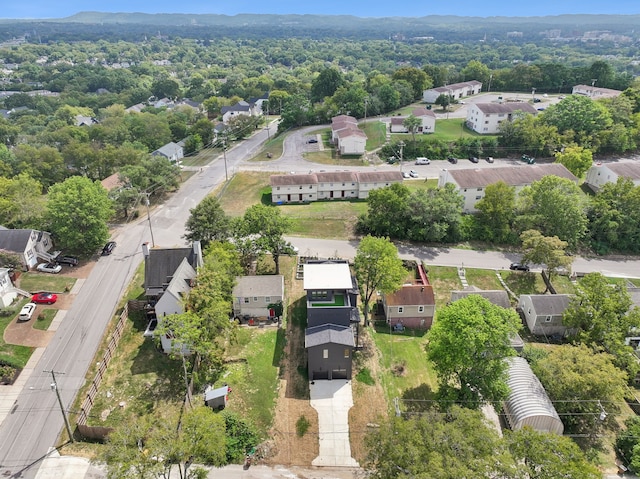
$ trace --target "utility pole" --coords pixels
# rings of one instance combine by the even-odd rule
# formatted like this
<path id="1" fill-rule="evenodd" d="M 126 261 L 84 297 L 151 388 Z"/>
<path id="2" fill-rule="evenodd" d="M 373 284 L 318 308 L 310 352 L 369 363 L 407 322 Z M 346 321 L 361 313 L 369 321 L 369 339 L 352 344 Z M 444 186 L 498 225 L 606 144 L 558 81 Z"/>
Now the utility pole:
<path id="1" fill-rule="evenodd" d="M 150 202 L 149 198 L 151 193 L 145 192 L 145 203 L 147 211 L 148 221 L 151 237 L 152 243 L 152 247 L 155 247 L 154 237 L 153 233 L 151 220 L 150 215 L 150 208 L 149 210 Z"/>
<path id="2" fill-rule="evenodd" d="M 401 140 L 398 144 L 400 148 L 400 156 L 399 160 L 400 164 L 400 172 L 402 173 L 403 154 L 403 149 L 405 145 L 406 144 L 402 141 Z"/>
<path id="3" fill-rule="evenodd" d="M 535 94 L 536 88 L 534 87 L 532 87 L 532 100 L 535 104 Z"/>
<path id="4" fill-rule="evenodd" d="M 226 154 L 227 146 L 227 140 L 226 135 L 223 139 L 223 154 L 224 158 L 225 174 L 225 179 L 228 183 L 228 179 L 227 160 Z"/>
<path id="5" fill-rule="evenodd" d="M 57 384 L 54 370 L 46 370 L 42 372 L 51 373 L 52 377 L 51 389 L 55 391 L 59 404 L 64 420 L 67 431 L 71 442 L 75 442 L 73 436 L 68 418 L 61 399 Z M 56 374 L 65 374 L 60 372 L 59 372 Z"/>

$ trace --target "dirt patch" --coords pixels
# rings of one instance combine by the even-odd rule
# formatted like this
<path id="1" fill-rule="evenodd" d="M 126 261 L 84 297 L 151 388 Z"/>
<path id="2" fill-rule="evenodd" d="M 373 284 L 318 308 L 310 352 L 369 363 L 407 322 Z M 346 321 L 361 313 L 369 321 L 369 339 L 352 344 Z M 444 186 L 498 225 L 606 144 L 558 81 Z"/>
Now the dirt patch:
<path id="1" fill-rule="evenodd" d="M 310 405 L 308 383 L 305 370 L 307 361 L 304 345 L 304 323 L 299 321 L 304 315 L 305 298 L 301 280 L 294 280 L 293 273 L 287 284 L 289 302 L 285 352 L 279 387 L 279 395 L 276 407 L 274 422 L 271 432 L 270 450 L 272 455 L 264 461 L 271 465 L 309 466 L 319 453 L 318 430 L 318 414 Z M 379 362 L 378 351 L 367 332 L 363 332 L 360 337 L 361 351 L 356 352 L 352 384 L 354 406 L 349 412 L 349 422 L 352 456 L 363 465 L 366 452 L 363 442 L 367 432 L 378 424 L 381 417 L 386 415 L 390 407 L 386 404 L 384 392 L 378 380 Z M 366 385 L 356 380 L 355 376 L 361 368 L 367 368 L 376 379 L 375 385 Z M 303 415 L 309 423 L 308 431 L 301 437 L 297 436 L 296 423 Z"/>

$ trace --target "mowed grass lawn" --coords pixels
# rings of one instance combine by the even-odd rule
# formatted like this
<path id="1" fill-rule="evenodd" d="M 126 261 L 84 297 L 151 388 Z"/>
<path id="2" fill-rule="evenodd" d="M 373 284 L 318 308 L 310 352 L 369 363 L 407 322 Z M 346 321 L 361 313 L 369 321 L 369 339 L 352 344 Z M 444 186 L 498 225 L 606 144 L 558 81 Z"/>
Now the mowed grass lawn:
<path id="1" fill-rule="evenodd" d="M 279 212 L 292 219 L 293 224 L 289 234 L 321 238 L 344 239 L 352 238 L 353 232 L 353 227 L 358 216 L 366 212 L 367 206 L 366 201 L 353 200 L 345 201 L 321 201 L 304 204 L 278 205 Z M 220 204 L 228 216 L 241 216 L 247 208 L 256 203 L 271 204 L 269 180 L 268 176 L 259 172 L 241 172 L 234 176 L 229 185 L 221 191 Z"/>

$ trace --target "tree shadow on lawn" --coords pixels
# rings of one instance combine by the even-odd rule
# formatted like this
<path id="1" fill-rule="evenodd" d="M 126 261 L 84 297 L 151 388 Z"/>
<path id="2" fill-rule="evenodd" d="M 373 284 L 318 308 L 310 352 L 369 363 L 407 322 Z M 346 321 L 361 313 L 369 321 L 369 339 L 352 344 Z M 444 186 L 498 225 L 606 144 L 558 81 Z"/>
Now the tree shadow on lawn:
<path id="1" fill-rule="evenodd" d="M 401 331 L 397 331 L 393 330 L 391 326 L 387 324 L 386 320 L 374 320 L 374 328 L 377 334 L 391 334 L 395 336 L 402 336 L 412 338 L 422 338 L 427 333 L 427 329 L 411 329 L 406 327 Z"/>
<path id="2" fill-rule="evenodd" d="M 409 414 L 414 413 L 421 413 L 432 409 L 436 407 L 435 398 L 435 393 L 428 384 L 422 384 L 417 387 L 405 390 L 402 396 L 402 406 L 405 412 Z"/>

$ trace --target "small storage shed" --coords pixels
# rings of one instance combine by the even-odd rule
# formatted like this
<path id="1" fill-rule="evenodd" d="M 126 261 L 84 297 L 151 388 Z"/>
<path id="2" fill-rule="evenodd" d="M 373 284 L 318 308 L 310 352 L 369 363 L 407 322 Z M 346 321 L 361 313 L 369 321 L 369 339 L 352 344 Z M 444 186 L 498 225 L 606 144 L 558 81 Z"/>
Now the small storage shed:
<path id="1" fill-rule="evenodd" d="M 207 386 L 205 390 L 204 397 L 205 405 L 215 409 L 221 410 L 225 408 L 227 403 L 229 390 L 229 386 L 225 385 L 215 389 L 211 386 Z"/>
<path id="2" fill-rule="evenodd" d="M 509 365 L 507 384 L 511 391 L 509 396 L 505 402 L 504 407 L 508 423 L 512 430 L 520 430 L 526 425 L 537 431 L 562 435 L 564 426 L 538 378 L 534 374 L 526 360 L 519 357 L 507 358 Z"/>

